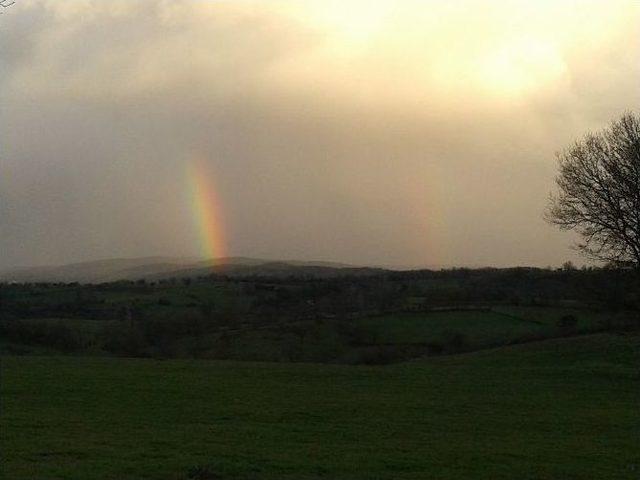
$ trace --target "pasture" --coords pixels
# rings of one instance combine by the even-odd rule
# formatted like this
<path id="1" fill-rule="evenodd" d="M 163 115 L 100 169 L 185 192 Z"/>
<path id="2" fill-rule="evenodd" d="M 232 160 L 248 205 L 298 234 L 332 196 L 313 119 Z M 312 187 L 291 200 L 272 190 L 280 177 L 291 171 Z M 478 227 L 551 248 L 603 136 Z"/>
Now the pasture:
<path id="1" fill-rule="evenodd" d="M 635 335 L 594 334 L 381 366 L 257 363 L 197 360 L 167 360 L 58 356 L 2 357 L 1 469 L 8 480 L 67 480 L 296 479 L 530 479 L 637 479 L 640 463 L 637 443 L 640 420 L 639 336 Z"/>

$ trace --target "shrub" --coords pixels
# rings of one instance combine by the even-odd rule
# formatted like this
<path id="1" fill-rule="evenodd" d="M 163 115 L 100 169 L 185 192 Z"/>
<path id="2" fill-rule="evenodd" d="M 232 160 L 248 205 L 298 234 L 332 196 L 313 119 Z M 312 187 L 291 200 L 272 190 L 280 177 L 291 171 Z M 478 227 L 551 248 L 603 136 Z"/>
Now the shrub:
<path id="1" fill-rule="evenodd" d="M 569 314 L 563 316 L 558 320 L 556 324 L 559 329 L 564 333 L 570 333 L 574 331 L 577 325 L 578 321 L 574 315 Z"/>
<path id="2" fill-rule="evenodd" d="M 106 327 L 102 334 L 103 338 L 103 345 L 104 349 L 114 354 L 135 357 L 145 357 L 149 356 L 149 346 L 145 340 L 143 332 L 136 325 L 130 326 L 126 326 L 121 324 Z"/>
<path id="3" fill-rule="evenodd" d="M 427 351 L 429 355 L 441 355 L 444 351 L 444 347 L 442 343 L 436 342 L 432 342 L 427 345 Z"/>
<path id="4" fill-rule="evenodd" d="M 191 480 L 221 480 L 222 478 L 220 475 L 212 471 L 210 467 L 204 466 L 195 466 L 187 471 L 187 478 Z"/>
<path id="5" fill-rule="evenodd" d="M 36 322 L 32 321 L 26 322 L 18 320 L 6 320 L 0 323 L 0 335 L 5 339 L 19 344 L 47 346 L 65 352 L 73 352 L 78 351 L 86 347 L 86 343 L 79 333 L 64 325 L 53 324 L 48 322 Z"/>
<path id="6" fill-rule="evenodd" d="M 374 347 L 368 347 L 361 349 L 354 363 L 368 365 L 385 365 L 404 360 L 406 356 L 401 349 L 395 346 L 378 346 Z"/>
<path id="7" fill-rule="evenodd" d="M 459 352 L 464 351 L 467 343 L 466 335 L 456 332 L 451 334 L 447 340 L 446 345 L 446 349 L 450 352 Z"/>

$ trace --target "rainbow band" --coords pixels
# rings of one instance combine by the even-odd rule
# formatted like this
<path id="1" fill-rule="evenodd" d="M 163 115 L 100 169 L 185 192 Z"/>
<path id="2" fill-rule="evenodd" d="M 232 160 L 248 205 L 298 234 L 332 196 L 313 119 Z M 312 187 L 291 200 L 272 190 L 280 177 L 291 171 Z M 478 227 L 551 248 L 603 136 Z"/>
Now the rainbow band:
<path id="1" fill-rule="evenodd" d="M 199 231 L 202 253 L 206 259 L 215 260 L 226 256 L 225 240 L 221 213 L 222 207 L 215 188 L 212 175 L 202 159 L 195 159 L 187 163 L 187 173 L 193 217 Z"/>

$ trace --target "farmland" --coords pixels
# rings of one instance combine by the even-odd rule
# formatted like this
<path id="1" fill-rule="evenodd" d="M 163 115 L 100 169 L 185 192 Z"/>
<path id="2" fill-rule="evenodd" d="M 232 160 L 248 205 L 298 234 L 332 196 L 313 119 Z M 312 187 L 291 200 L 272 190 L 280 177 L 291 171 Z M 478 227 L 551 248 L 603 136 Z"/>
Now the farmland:
<path id="1" fill-rule="evenodd" d="M 618 279 L 619 274 L 604 271 L 562 272 L 530 269 L 433 272 L 387 272 L 364 276 L 306 277 L 293 267 L 288 277 L 248 277 L 234 278 L 215 276 L 159 282 L 117 282 L 93 285 L 67 284 L 6 284 L 0 287 L 0 346 L 5 353 L 21 355 L 36 354 L 111 355 L 131 357 L 224 359 L 232 360 L 366 364 L 386 364 L 420 357 L 457 353 L 538 340 L 637 328 L 637 297 L 634 277 Z"/>
<path id="2" fill-rule="evenodd" d="M 159 282 L 117 282 L 102 284 L 1 284 L 0 305 L 2 472 L 10 480 L 208 480 L 511 479 L 635 479 L 640 462 L 634 444 L 640 424 L 638 408 L 640 346 L 635 276 L 612 282 L 607 271 L 490 270 L 476 271 L 383 273 L 365 277 L 310 278 L 303 276 L 234 278 L 215 276 Z"/>
<path id="3" fill-rule="evenodd" d="M 596 334 L 577 338 L 546 341 L 474 353 L 432 358 L 382 367 L 175 360 L 59 357 L 6 357 L 2 359 L 2 445 L 4 478 L 108 480 L 212 478 L 247 479 L 423 479 L 427 478 L 476 479 L 635 479 L 640 461 L 637 450 L 640 337 L 636 335 Z"/>

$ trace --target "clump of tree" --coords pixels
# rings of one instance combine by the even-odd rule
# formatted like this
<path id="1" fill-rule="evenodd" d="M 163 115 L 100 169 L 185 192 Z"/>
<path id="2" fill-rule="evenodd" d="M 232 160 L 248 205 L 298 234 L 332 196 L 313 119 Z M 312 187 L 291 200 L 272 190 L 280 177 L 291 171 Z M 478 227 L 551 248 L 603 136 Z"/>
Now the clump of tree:
<path id="1" fill-rule="evenodd" d="M 559 165 L 559 173 L 556 179 L 557 191 L 551 198 L 546 215 L 547 220 L 565 230 L 576 230 L 583 239 L 576 247 L 589 258 L 606 262 L 618 266 L 631 266 L 640 270 L 640 117 L 632 113 L 627 113 L 600 132 L 588 134 L 567 149 L 557 154 Z"/>
<path id="2" fill-rule="evenodd" d="M 564 315 L 558 320 L 556 324 L 562 334 L 569 334 L 574 333 L 578 324 L 578 319 L 574 315 L 568 314 L 569 315 Z"/>

